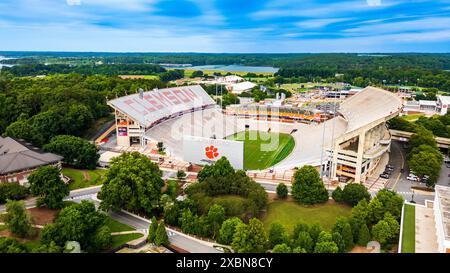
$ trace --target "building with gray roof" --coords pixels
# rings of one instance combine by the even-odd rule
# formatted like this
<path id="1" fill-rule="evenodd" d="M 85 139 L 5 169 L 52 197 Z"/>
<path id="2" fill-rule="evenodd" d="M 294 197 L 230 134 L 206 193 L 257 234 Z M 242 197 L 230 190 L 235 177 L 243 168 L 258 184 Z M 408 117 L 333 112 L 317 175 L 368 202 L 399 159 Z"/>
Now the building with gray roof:
<path id="1" fill-rule="evenodd" d="M 63 157 L 52 153 L 46 153 L 23 140 L 18 140 L 8 137 L 0 137 L 0 183 L 9 182 L 16 182 L 23 184 L 27 182 L 27 178 L 29 174 L 39 167 L 43 166 L 52 165 L 60 167 Z"/>

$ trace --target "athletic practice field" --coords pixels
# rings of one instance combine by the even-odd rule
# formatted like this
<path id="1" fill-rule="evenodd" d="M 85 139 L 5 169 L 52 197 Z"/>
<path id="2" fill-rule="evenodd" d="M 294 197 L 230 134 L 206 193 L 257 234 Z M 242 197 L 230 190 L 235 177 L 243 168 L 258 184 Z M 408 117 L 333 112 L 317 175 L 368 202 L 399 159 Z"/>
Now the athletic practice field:
<path id="1" fill-rule="evenodd" d="M 276 164 L 288 156 L 292 151 L 295 145 L 295 142 L 292 136 L 288 134 L 270 132 L 248 131 L 243 131 L 226 138 L 232 140 L 244 141 L 244 168 L 250 170 L 265 169 Z"/>

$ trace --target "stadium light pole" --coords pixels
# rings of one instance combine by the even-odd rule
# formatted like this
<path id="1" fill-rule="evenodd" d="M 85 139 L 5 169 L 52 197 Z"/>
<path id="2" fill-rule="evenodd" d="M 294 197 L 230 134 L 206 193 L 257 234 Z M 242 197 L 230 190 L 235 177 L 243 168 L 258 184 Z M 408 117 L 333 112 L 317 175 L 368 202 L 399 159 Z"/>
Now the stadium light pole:
<path id="1" fill-rule="evenodd" d="M 324 170 L 323 166 L 324 146 L 325 130 L 325 121 L 323 124 L 322 141 L 321 151 L 320 168 L 320 175 L 322 179 L 323 177 L 323 168 Z"/>

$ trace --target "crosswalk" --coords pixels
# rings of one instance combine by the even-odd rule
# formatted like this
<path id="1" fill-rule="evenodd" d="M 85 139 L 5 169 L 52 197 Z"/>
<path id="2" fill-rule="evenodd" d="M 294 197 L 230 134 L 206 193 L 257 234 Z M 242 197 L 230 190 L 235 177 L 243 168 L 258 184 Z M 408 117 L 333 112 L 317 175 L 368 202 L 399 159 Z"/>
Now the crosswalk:
<path id="1" fill-rule="evenodd" d="M 71 196 L 64 198 L 65 201 L 78 200 L 85 200 L 90 199 L 96 194 L 87 194 L 83 195 Z"/>
<path id="2" fill-rule="evenodd" d="M 364 184 L 369 191 L 372 192 L 377 192 L 382 189 L 384 189 L 388 179 L 381 178 L 369 177 L 364 183 Z"/>

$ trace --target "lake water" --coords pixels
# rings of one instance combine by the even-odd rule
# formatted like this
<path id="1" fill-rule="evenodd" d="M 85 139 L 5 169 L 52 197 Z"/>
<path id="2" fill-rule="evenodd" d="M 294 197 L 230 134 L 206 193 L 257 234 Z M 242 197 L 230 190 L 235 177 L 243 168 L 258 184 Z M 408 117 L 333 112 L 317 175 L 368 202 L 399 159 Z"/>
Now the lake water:
<path id="1" fill-rule="evenodd" d="M 249 72 L 258 73 L 265 72 L 274 73 L 276 72 L 280 69 L 278 68 L 262 66 L 254 66 L 232 65 L 204 65 L 202 66 L 178 67 L 169 67 L 171 68 L 180 69 L 201 70 L 217 70 L 231 72 L 235 72 L 239 71 L 244 72 Z"/>
<path id="2" fill-rule="evenodd" d="M 2 67 L 11 67 L 14 65 L 5 64 L 1 64 L 0 62 L 0 69 L 1 71 Z M 13 59 L 11 58 L 7 58 L 3 56 L 0 56 L 0 61 L 2 60 Z"/>

